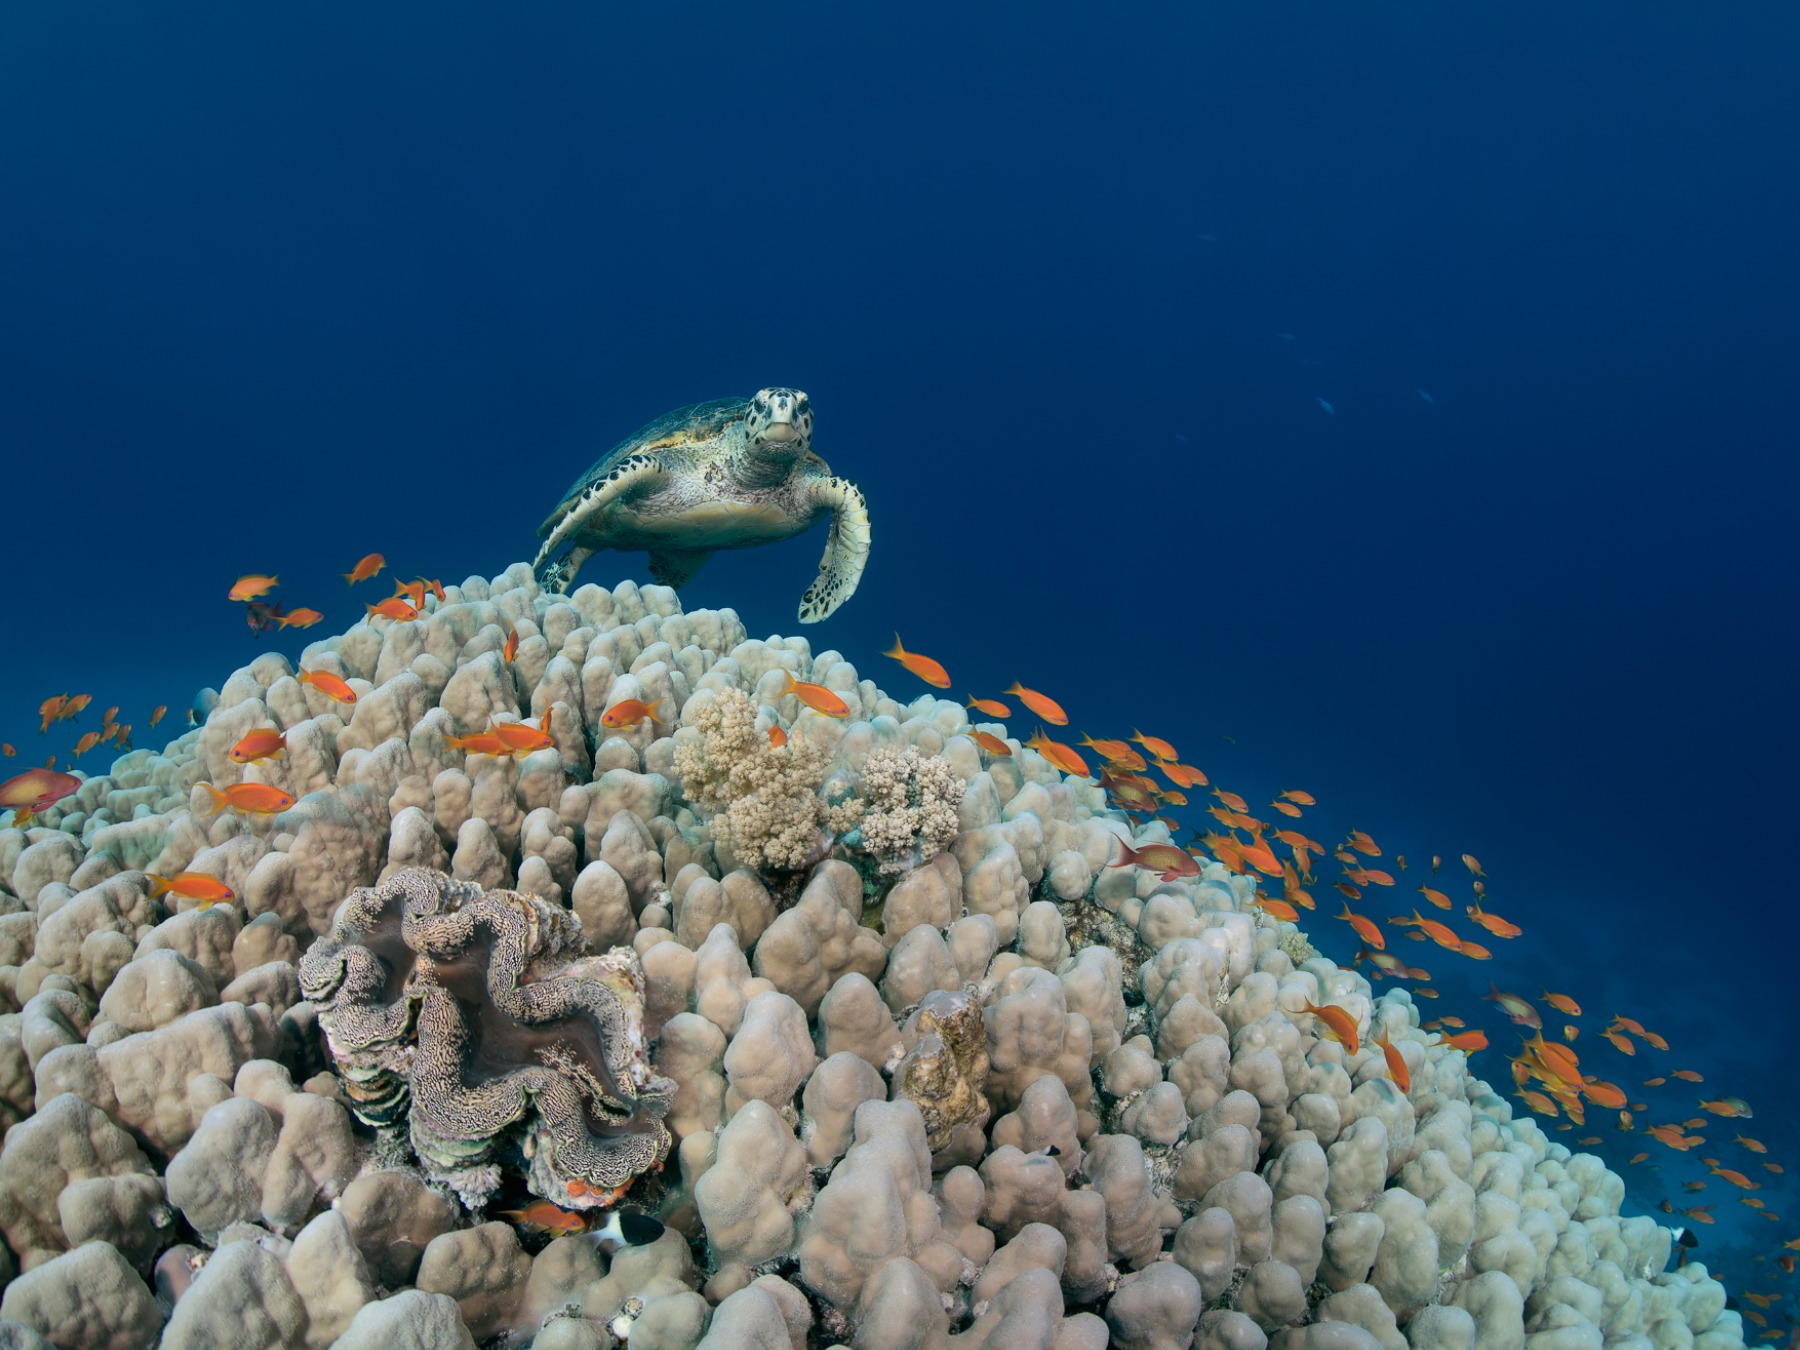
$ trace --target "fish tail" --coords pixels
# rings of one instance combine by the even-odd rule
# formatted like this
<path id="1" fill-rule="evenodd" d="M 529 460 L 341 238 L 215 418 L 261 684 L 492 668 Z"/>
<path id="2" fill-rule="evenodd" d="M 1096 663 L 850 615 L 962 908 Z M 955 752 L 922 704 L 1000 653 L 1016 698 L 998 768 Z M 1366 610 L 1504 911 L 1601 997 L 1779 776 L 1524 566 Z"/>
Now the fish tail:
<path id="1" fill-rule="evenodd" d="M 211 808 L 206 814 L 214 814 L 225 807 L 227 800 L 226 794 L 210 783 L 203 783 L 199 785 L 204 788 L 213 802 Z"/>
<path id="2" fill-rule="evenodd" d="M 149 898 L 154 900 L 159 898 L 171 889 L 171 881 L 155 874 L 145 873 L 146 879 L 150 884 Z"/>
<path id="3" fill-rule="evenodd" d="M 907 654 L 904 650 L 900 636 L 896 631 L 893 648 L 883 653 L 884 656 L 896 659 L 903 659 Z"/>
<path id="4" fill-rule="evenodd" d="M 1140 858 L 1139 853 L 1133 850 L 1128 841 L 1120 838 L 1119 843 L 1121 851 L 1121 857 L 1110 866 L 1127 866 L 1139 862 Z"/>

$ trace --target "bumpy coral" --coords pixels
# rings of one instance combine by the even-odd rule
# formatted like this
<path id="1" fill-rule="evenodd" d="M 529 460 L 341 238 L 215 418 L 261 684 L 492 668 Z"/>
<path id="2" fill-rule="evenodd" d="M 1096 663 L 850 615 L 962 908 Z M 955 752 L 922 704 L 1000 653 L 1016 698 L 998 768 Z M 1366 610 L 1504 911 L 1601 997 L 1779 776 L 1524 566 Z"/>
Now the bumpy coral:
<path id="1" fill-rule="evenodd" d="M 863 811 L 860 827 L 862 848 L 880 861 L 882 872 L 906 872 L 944 851 L 960 832 L 959 810 L 967 785 L 943 756 L 923 756 L 910 745 L 903 750 L 882 749 L 871 754 L 861 775 Z"/>
<path id="2" fill-rule="evenodd" d="M 700 699 L 683 712 L 685 724 L 699 732 L 698 738 L 677 743 L 673 762 L 689 801 L 712 814 L 714 840 L 727 846 L 740 861 L 764 871 L 795 871 L 822 857 L 830 836 L 854 824 L 854 806 L 829 804 L 818 794 L 832 756 L 831 751 L 796 734 L 779 747 L 770 745 L 765 734 L 756 729 L 756 707 L 742 690 L 724 689 L 711 699 Z"/>
<path id="3" fill-rule="evenodd" d="M 412 1146 L 428 1174 L 449 1184 L 474 1208 L 499 1188 L 501 1164 L 520 1165 L 532 1192 L 570 1207 L 610 1204 L 635 1178 L 662 1164 L 671 1142 L 662 1121 L 674 1087 L 651 1072 L 643 1032 L 643 976 L 634 953 L 621 949 L 602 956 L 585 955 L 578 918 L 533 896 L 507 891 L 489 892 L 424 869 L 407 869 L 377 887 L 357 889 L 342 905 L 330 934 L 314 943 L 300 963 L 300 984 L 314 1004 L 356 1112 L 368 1123 L 390 1127 L 407 1118 Z"/>
<path id="4" fill-rule="evenodd" d="M 991 1108 L 982 1090 L 990 1069 L 986 1032 L 980 1004 L 966 992 L 933 991 L 925 997 L 907 1029 L 916 1040 L 895 1073 L 895 1096 L 910 1098 L 920 1107 L 927 1135 L 928 1146 L 935 1152 L 948 1144 L 956 1127 L 967 1122 L 985 1123 Z"/>

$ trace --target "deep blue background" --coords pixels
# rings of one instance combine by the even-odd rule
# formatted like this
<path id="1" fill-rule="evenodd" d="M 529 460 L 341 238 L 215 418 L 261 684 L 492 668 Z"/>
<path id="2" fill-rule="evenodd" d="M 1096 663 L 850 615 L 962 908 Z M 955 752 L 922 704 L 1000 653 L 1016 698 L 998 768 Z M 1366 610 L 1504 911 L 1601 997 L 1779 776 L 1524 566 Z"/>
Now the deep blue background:
<path id="1" fill-rule="evenodd" d="M 368 550 L 447 581 L 530 557 L 544 512 L 602 448 L 669 407 L 785 382 L 812 393 L 819 451 L 866 490 L 875 524 L 874 559 L 852 604 L 808 634 L 904 693 L 924 690 L 878 657 L 893 632 L 948 663 L 964 696 L 1022 679 L 1057 696 L 1095 736 L 1145 727 L 1254 803 L 1299 786 L 1321 799 L 1304 828 L 1327 840 L 1354 826 L 1413 859 L 1472 851 L 1488 866 L 1492 907 L 1528 930 L 1489 966 L 1398 942 L 1445 993 L 1429 1010 L 1486 1019 L 1496 1046 L 1476 1063 L 1503 1084 L 1511 1039 L 1468 990 L 1564 988 L 1586 1004 L 1585 1066 L 1624 1085 L 1687 1064 L 1758 1109 L 1750 1131 L 1795 1167 L 1792 867 L 1796 818 L 1795 427 L 1800 10 L 1788 3 L 1632 4 L 1469 6 L 795 7 L 605 15 L 588 5 L 182 6 L 10 4 L 0 9 L 0 442 L 9 610 L 0 644 L 0 736 L 42 756 L 32 710 L 47 693 L 86 689 L 141 727 L 152 702 L 183 703 L 257 650 L 225 590 L 239 571 L 279 571 L 285 603 L 325 609 L 330 633 L 361 612 L 337 576 Z M 714 561 L 685 600 L 737 607 L 753 633 L 788 632 L 823 542 L 819 535 Z M 1760 1222 L 1718 1182 L 1703 1257 L 1731 1248 L 1734 1286 L 1797 1224 Z M 1643 1207 L 1701 1168 L 1595 1115 Z M 1675 1045 L 1624 1064 L 1594 1036 L 1608 1012 L 1634 1013 Z M 644 574 L 641 557 L 602 554 L 582 580 Z M 1672 1087 L 1651 1098 L 1650 1122 L 1696 1114 Z M 1745 1166 L 1722 1121 L 1702 1151 Z M 1317 919 L 1320 946 L 1347 959 L 1344 926 Z M 1800 1200 L 1753 1165 L 1774 1210 Z M 1664 1171 L 1623 1165 L 1642 1146 Z"/>

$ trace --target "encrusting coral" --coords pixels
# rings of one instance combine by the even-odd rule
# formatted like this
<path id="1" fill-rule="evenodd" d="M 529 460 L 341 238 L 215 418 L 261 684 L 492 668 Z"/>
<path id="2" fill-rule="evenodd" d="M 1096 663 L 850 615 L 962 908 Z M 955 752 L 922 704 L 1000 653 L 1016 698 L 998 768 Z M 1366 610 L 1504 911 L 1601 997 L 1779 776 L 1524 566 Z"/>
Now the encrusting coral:
<path id="1" fill-rule="evenodd" d="M 488 892 L 425 869 L 408 869 L 373 888 L 358 889 L 341 906 L 330 934 L 313 945 L 300 962 L 300 983 L 314 1006 L 359 1115 L 370 1124 L 393 1125 L 405 1114 L 412 1146 L 427 1174 L 446 1182 L 474 1209 L 500 1187 L 499 1162 L 522 1166 L 532 1192 L 574 1209 L 609 1204 L 638 1176 L 661 1165 L 671 1143 L 663 1121 L 675 1084 L 653 1076 L 644 1039 L 642 969 L 629 949 L 586 956 L 578 918 L 533 896 L 509 891 Z"/>
<path id="2" fill-rule="evenodd" d="M 1425 1032 L 1411 993 L 1337 966 L 1257 903 L 1257 880 L 1215 861 L 1173 881 L 1118 861 L 1120 844 L 1172 843 L 1018 741 L 984 752 L 961 704 L 927 694 L 904 704 L 799 638 L 751 639 L 731 610 L 685 612 L 662 586 L 544 594 L 524 566 L 455 586 L 415 621 L 370 620 L 307 647 L 302 665 L 342 676 L 361 697 L 352 710 L 298 684 L 288 658 L 268 651 L 227 679 L 201 729 L 127 755 L 0 842 L 0 1345 L 394 1350 L 412 1346 L 547 1350 L 821 1345 L 1252 1350 L 1743 1347 L 1744 1321 L 1699 1259 L 1671 1270 L 1672 1229 L 1623 1210 L 1624 1181 L 1514 1108 L 1455 1047 Z M 198 783 L 268 782 L 299 799 L 280 816 L 197 815 Z M 243 902 L 169 914 L 144 874 L 215 876 Z M 465 752 L 451 739 L 527 718 L 554 742 L 516 757 Z M 227 752 L 249 730 L 284 732 L 287 755 L 241 766 Z M 828 687 L 848 717 L 792 709 L 787 677 Z M 1338 1006 L 1358 1027 L 1358 1049 L 1323 1035 L 1307 1004 Z M 676 727 L 609 725 L 605 715 L 631 698 L 668 713 Z M 764 729 L 779 708 L 789 742 L 776 749 Z"/>

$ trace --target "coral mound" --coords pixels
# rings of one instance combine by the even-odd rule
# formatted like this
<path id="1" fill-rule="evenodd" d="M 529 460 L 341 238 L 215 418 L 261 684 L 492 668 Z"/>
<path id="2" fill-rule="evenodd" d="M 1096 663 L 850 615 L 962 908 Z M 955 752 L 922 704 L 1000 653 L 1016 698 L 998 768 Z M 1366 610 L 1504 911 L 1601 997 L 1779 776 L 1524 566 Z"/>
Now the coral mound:
<path id="1" fill-rule="evenodd" d="M 644 1039 L 642 971 L 630 950 L 586 957 L 577 917 L 534 896 L 455 881 L 440 873 L 414 867 L 348 896 L 328 935 L 314 943 L 299 963 L 300 987 L 315 1007 L 357 1115 L 370 1125 L 390 1126 L 407 1117 L 412 1147 L 425 1171 L 478 1209 L 501 1184 L 497 1161 L 521 1162 L 534 1193 L 573 1209 L 609 1203 L 637 1177 L 662 1164 L 671 1141 L 662 1121 L 675 1086 L 650 1072 Z"/>

